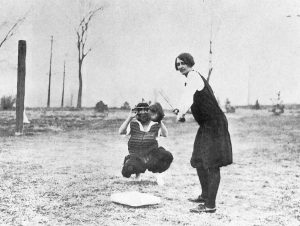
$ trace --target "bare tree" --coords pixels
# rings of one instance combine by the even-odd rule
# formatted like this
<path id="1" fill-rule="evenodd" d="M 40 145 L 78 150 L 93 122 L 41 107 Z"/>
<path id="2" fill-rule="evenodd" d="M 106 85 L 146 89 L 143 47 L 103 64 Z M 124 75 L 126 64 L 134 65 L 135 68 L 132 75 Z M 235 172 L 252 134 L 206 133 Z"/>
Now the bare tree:
<path id="1" fill-rule="evenodd" d="M 92 10 L 91 10 L 82 18 L 76 31 L 77 37 L 78 60 L 79 66 L 78 72 L 79 80 L 79 86 L 77 104 L 77 108 L 81 108 L 82 102 L 82 83 L 83 85 L 82 76 L 82 68 L 83 62 L 88 53 L 92 50 L 91 48 L 87 48 L 86 46 L 88 38 L 88 33 L 89 25 L 92 19 L 99 11 L 103 10 L 103 7 L 99 7 Z"/>
<path id="2" fill-rule="evenodd" d="M 10 39 L 15 33 L 20 25 L 26 18 L 26 16 L 19 18 L 12 26 L 5 35 L 4 37 L 0 42 L 0 48 L 2 47 L 4 43 Z M 2 25 L 6 25 L 7 23 L 6 21 L 2 23 Z"/>

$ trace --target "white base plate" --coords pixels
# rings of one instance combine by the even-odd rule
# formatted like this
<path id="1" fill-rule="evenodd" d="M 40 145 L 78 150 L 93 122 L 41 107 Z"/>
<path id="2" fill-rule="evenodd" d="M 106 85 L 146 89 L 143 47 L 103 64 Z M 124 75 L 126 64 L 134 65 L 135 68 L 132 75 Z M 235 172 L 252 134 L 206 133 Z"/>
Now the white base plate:
<path id="1" fill-rule="evenodd" d="M 125 205 L 133 207 L 139 207 L 153 205 L 159 204 L 161 201 L 161 199 L 160 198 L 150 194 L 137 192 L 138 191 L 131 191 L 129 192 L 115 193 L 111 195 L 111 201 L 116 203 Z"/>

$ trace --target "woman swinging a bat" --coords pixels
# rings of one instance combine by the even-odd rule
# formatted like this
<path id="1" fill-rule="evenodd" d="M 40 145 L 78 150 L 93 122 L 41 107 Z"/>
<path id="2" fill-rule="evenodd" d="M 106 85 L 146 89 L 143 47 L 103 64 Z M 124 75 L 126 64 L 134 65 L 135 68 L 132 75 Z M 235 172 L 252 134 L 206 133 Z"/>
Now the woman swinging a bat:
<path id="1" fill-rule="evenodd" d="M 212 213 L 216 211 L 216 203 L 215 203 L 220 181 L 220 167 L 228 165 L 232 163 L 232 149 L 230 136 L 228 130 L 228 126 L 226 117 L 220 108 L 212 90 L 206 79 L 199 73 L 193 69 L 194 63 L 193 57 L 188 53 L 181 53 L 175 60 L 175 69 L 181 73 L 185 78 L 186 80 L 184 84 L 185 90 L 182 96 L 183 101 L 179 104 L 179 108 L 174 111 L 177 115 L 178 121 L 183 121 L 185 115 L 189 109 L 191 109 L 192 115 L 199 125 L 199 128 L 196 135 L 191 160 L 191 167 L 196 168 L 201 187 L 201 194 L 195 199 L 188 199 L 191 201 L 200 204 L 195 208 L 189 211 L 199 213 L 205 212 Z"/>

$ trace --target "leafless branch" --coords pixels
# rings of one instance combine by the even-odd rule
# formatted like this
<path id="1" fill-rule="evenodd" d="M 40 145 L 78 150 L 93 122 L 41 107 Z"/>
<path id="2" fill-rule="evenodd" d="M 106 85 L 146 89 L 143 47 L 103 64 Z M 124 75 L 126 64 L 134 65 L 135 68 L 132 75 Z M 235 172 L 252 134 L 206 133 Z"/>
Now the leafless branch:
<path id="1" fill-rule="evenodd" d="M 80 55 L 82 58 L 82 59 L 93 49 L 89 48 L 86 52 L 84 51 L 85 49 L 88 38 L 88 34 L 87 33 L 89 28 L 89 24 L 91 20 L 96 13 L 101 10 L 103 10 L 104 7 L 99 7 L 97 8 L 89 11 L 81 20 L 78 27 L 76 32 L 77 36 L 77 46 L 80 51 Z"/>
<path id="2" fill-rule="evenodd" d="M 83 53 L 83 58 L 93 49 L 89 48 L 87 52 L 84 54 Z"/>
<path id="3" fill-rule="evenodd" d="M 26 16 L 25 16 L 21 18 L 16 21 L 6 34 L 2 41 L 0 43 L 0 49 L 4 43 L 10 38 L 14 35 L 18 27 L 26 18 Z"/>

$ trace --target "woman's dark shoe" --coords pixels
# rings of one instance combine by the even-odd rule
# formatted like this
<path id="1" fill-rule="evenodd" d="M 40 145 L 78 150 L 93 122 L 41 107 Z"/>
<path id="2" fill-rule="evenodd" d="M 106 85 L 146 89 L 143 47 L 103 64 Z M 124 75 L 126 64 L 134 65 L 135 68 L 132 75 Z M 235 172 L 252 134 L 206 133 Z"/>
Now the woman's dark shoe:
<path id="1" fill-rule="evenodd" d="M 206 199 L 204 199 L 201 195 L 199 196 L 195 199 L 191 198 L 188 199 L 188 201 L 202 204 L 205 204 Z"/>
<path id="2" fill-rule="evenodd" d="M 209 208 L 204 205 L 200 205 L 202 204 L 199 205 L 195 208 L 190 209 L 190 212 L 195 213 L 212 213 L 216 212 L 216 208 Z"/>

